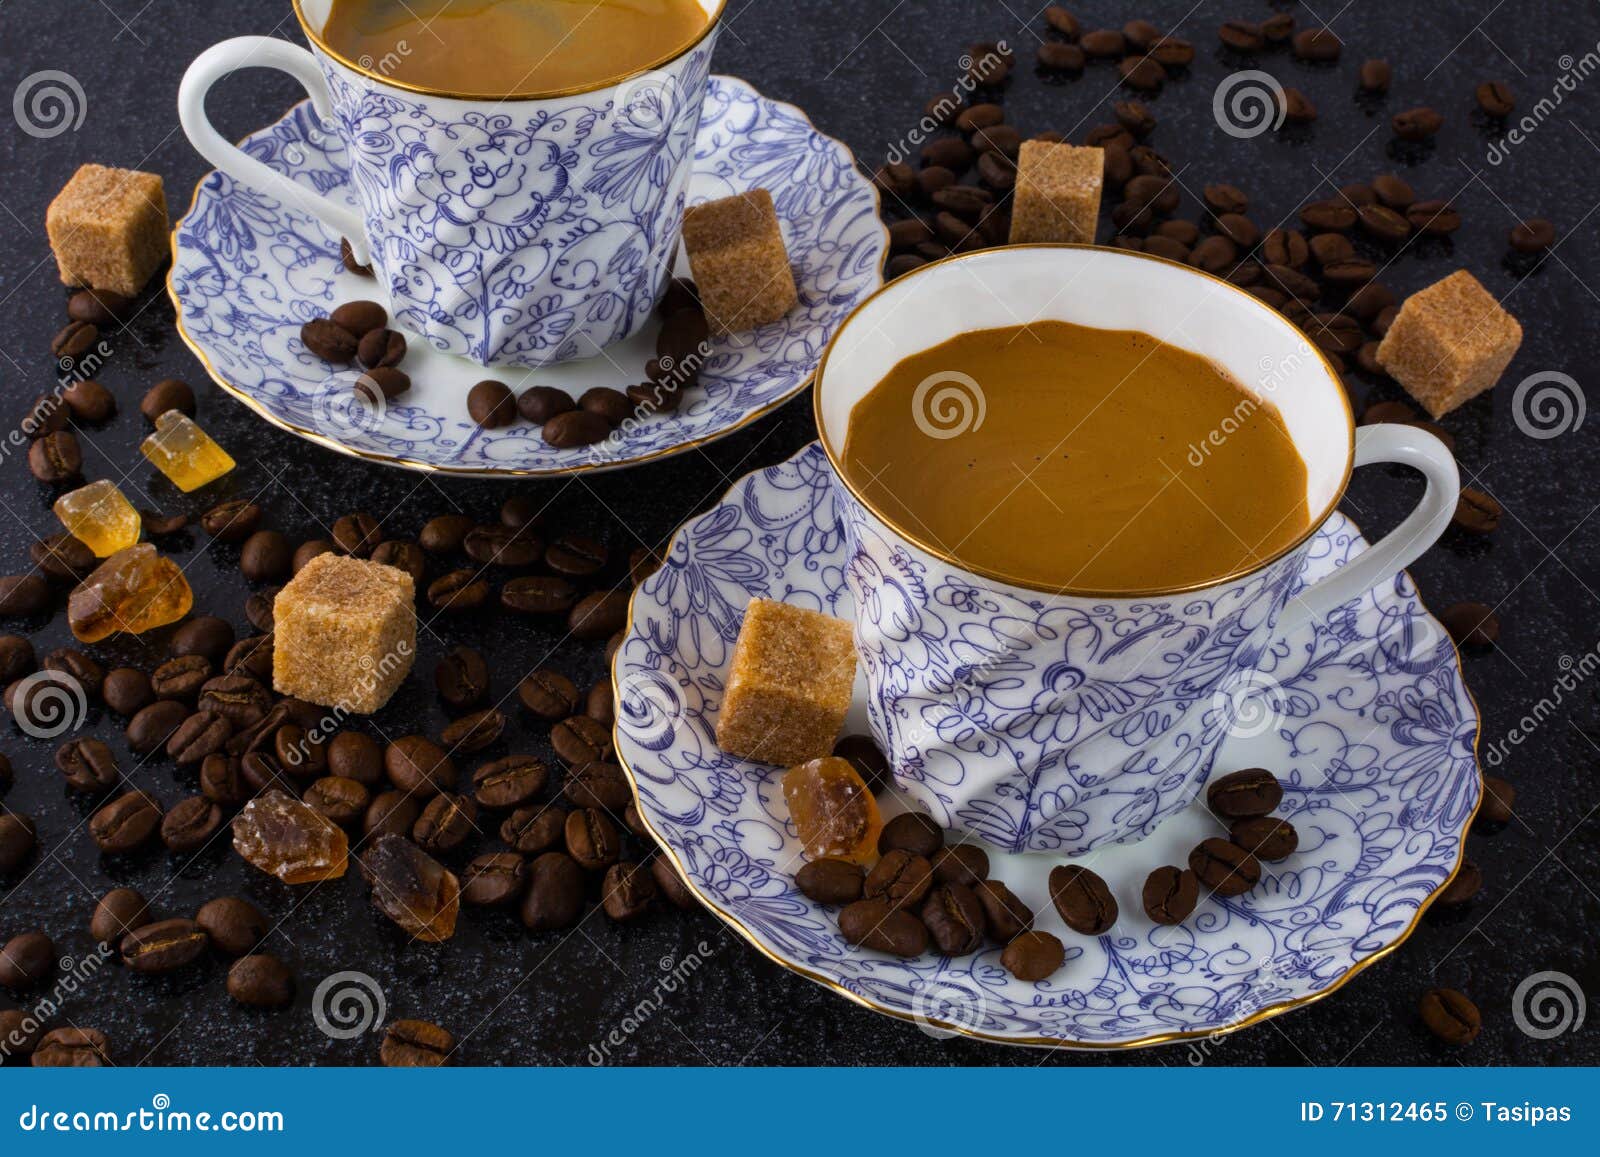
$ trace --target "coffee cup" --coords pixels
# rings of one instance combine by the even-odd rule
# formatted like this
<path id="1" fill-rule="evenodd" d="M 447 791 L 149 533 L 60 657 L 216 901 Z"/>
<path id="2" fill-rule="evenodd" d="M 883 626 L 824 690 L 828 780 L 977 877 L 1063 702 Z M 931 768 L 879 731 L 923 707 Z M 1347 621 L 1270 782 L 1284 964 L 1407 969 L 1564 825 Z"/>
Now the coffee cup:
<path id="1" fill-rule="evenodd" d="M 394 323 L 447 352 L 487 365 L 535 367 L 594 355 L 642 327 L 657 303 L 675 263 L 698 126 L 723 0 L 698 0 L 707 13 L 704 32 L 671 58 L 622 78 L 563 92 L 470 97 L 419 87 L 386 74 L 386 61 L 342 56 L 321 37 L 333 0 L 293 0 L 310 51 L 270 37 L 240 37 L 214 45 L 190 64 L 179 91 L 180 120 L 195 149 L 242 188 L 241 199 L 265 195 L 284 202 L 348 242 L 356 260 L 373 267 Z M 309 117 L 342 145 L 355 203 L 297 182 L 221 137 L 205 115 L 204 97 L 217 80 L 243 67 L 273 67 L 298 79 L 311 98 Z"/>
<path id="2" fill-rule="evenodd" d="M 1197 796 L 1241 708 L 1260 660 L 1270 646 L 1393 577 L 1440 538 L 1456 506 L 1460 482 L 1454 458 L 1438 439 L 1418 428 L 1393 424 L 1356 427 L 1342 382 L 1325 357 L 1286 318 L 1237 287 L 1200 271 L 1148 255 L 1085 246 L 1040 245 L 999 248 L 945 259 L 900 277 L 860 306 L 837 331 L 818 369 L 813 403 L 821 442 L 833 466 L 850 558 L 845 577 L 856 604 L 856 643 L 868 685 L 868 719 L 903 791 L 937 821 L 1006 851 L 1080 855 L 1107 844 L 1139 840 Z M 1010 581 L 977 559 L 960 559 L 866 497 L 841 460 L 853 407 L 903 359 L 973 331 L 1023 326 L 1048 319 L 1101 329 L 1139 331 L 1210 360 L 1254 398 L 1275 407 L 1305 465 L 1307 528 L 1270 558 L 1211 581 L 1170 589 L 1154 574 L 1146 587 L 1114 592 Z M 1412 513 L 1334 574 L 1307 586 L 1300 576 L 1319 527 L 1335 512 L 1355 466 L 1400 463 L 1421 471 L 1427 487 Z M 944 425 L 977 419 L 987 401 L 952 382 L 936 398 Z"/>

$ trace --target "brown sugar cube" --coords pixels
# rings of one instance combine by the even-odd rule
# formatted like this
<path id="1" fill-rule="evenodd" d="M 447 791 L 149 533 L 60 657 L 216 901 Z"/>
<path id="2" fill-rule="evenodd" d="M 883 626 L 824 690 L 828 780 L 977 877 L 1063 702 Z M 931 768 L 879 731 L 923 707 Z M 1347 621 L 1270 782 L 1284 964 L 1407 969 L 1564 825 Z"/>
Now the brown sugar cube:
<path id="1" fill-rule="evenodd" d="M 88 287 L 129 297 L 138 294 L 168 255 L 168 220 L 162 178 L 155 174 L 85 163 L 47 208 L 46 229 L 63 284 Z"/>
<path id="2" fill-rule="evenodd" d="M 771 197 L 767 190 L 760 189 L 689 207 L 684 214 L 683 241 L 705 313 L 713 332 L 728 333 L 750 329 L 782 318 L 798 301 L 797 289 Z"/>
<path id="3" fill-rule="evenodd" d="M 1103 185 L 1104 149 L 1043 141 L 1027 141 L 1021 144 L 1013 200 L 1010 240 L 1011 244 L 1050 242 L 1094 243 Z"/>
<path id="4" fill-rule="evenodd" d="M 816 611 L 758 598 L 750 603 L 735 646 L 730 674 L 716 729 L 719 746 L 730 755 L 790 767 L 829 754 L 843 725 L 855 677 L 856 655 L 849 624 Z"/>
<path id="5" fill-rule="evenodd" d="M 278 593 L 274 601 L 273 684 L 278 692 L 324 706 L 370 715 L 385 704 L 411 668 L 415 652 L 414 582 L 408 572 L 378 563 L 330 552 L 315 557 Z"/>
<path id="6" fill-rule="evenodd" d="M 1380 366 L 1402 385 L 1436 420 L 1495 385 L 1518 349 L 1523 338 L 1521 326 L 1469 272 L 1460 270 L 1410 296 L 1404 302 L 1375 353 Z"/>

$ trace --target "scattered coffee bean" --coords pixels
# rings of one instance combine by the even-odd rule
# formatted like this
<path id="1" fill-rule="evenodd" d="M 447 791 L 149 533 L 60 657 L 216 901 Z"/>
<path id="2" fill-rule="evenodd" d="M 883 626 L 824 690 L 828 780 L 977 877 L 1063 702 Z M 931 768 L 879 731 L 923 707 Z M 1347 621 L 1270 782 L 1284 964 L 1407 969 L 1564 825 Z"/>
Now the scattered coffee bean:
<path id="1" fill-rule="evenodd" d="M 1447 988 L 1433 988 L 1424 993 L 1419 1004 L 1419 1013 L 1424 1024 L 1433 1035 L 1445 1043 L 1457 1046 L 1468 1044 L 1478 1036 L 1482 1026 L 1480 1013 L 1476 1005 L 1461 992 Z"/>
<path id="2" fill-rule="evenodd" d="M 1507 824 L 1515 817 L 1514 808 L 1516 797 L 1515 788 L 1506 780 L 1491 776 L 1485 776 L 1483 780 L 1483 790 L 1477 817 L 1480 821 L 1490 824 Z"/>
<path id="3" fill-rule="evenodd" d="M 355 359 L 358 348 L 358 337 L 330 318 L 317 318 L 305 323 L 300 329 L 300 338 L 306 349 L 316 357 L 335 364 L 348 364 Z"/>
<path id="4" fill-rule="evenodd" d="M 1439 614 L 1439 620 L 1458 645 L 1471 650 L 1487 650 L 1496 645 L 1500 631 L 1500 623 L 1492 608 L 1485 604 L 1477 602 L 1460 602 L 1447 608 Z"/>
<path id="5" fill-rule="evenodd" d="M 1329 27 L 1307 28 L 1294 34 L 1291 42 L 1293 53 L 1298 59 L 1314 62 L 1330 62 L 1338 59 L 1342 49 L 1342 41 Z"/>
<path id="6" fill-rule="evenodd" d="M 841 934 L 847 943 L 905 958 L 921 956 L 928 948 L 929 936 L 927 928 L 916 916 L 881 899 L 864 899 L 850 904 L 840 910 L 839 921 Z"/>
<path id="7" fill-rule="evenodd" d="M 417 1020 L 398 1020 L 391 1023 L 380 1046 L 380 1059 L 386 1067 L 439 1067 L 445 1065 L 455 1048 L 455 1040 L 447 1030 L 429 1022 Z"/>
<path id="8" fill-rule="evenodd" d="M 369 843 L 374 843 L 383 836 L 390 835 L 408 837 L 421 813 L 421 803 L 408 792 L 396 791 L 386 791 L 374 797 L 363 818 L 363 831 Z"/>
<path id="9" fill-rule="evenodd" d="M 477 831 L 477 806 L 470 798 L 442 791 L 425 805 L 412 830 L 412 838 L 425 851 L 435 854 L 449 853 L 457 849 Z"/>
<path id="10" fill-rule="evenodd" d="M 135 971 L 152 974 L 169 972 L 190 964 L 203 954 L 208 944 L 207 934 L 194 920 L 175 918 L 143 926 L 123 937 L 118 947 L 124 964 Z"/>
<path id="11" fill-rule="evenodd" d="M 450 613 L 462 613 L 478 609 L 486 603 L 491 593 L 489 584 L 479 576 L 478 572 L 463 569 L 454 571 L 442 576 L 427 587 L 426 596 L 428 603 L 437 610 Z"/>
<path id="12" fill-rule="evenodd" d="M 649 863 L 651 871 L 660 895 L 675 907 L 684 911 L 693 911 L 700 906 L 696 897 L 666 855 L 659 855 Z"/>
<path id="13" fill-rule="evenodd" d="M 500 601 L 505 608 L 522 614 L 555 614 L 568 612 L 580 598 L 578 589 L 565 579 L 553 576 L 520 576 L 510 580 L 501 588 Z"/>
<path id="14" fill-rule="evenodd" d="M 399 737 L 388 745 L 384 753 L 384 769 L 391 783 L 401 791 L 415 794 L 424 800 L 440 792 L 452 790 L 456 777 L 456 768 L 447 754 L 439 747 L 420 735 Z"/>
<path id="15" fill-rule="evenodd" d="M 30 931 L 14 936 L 0 948 L 0 986 L 16 992 L 28 989 L 44 982 L 54 973 L 56 965 L 56 949 L 50 938 L 42 932 Z"/>
<path id="16" fill-rule="evenodd" d="M 536 425 L 544 425 L 561 415 L 575 411 L 576 404 L 572 397 L 564 391 L 549 386 L 533 386 L 517 396 L 516 403 L 518 411 L 523 418 Z"/>
<path id="17" fill-rule="evenodd" d="M 878 850 L 881 855 L 897 849 L 930 860 L 944 846 L 945 834 L 943 829 L 929 817 L 921 813 L 908 812 L 893 818 L 884 825 L 878 841 Z"/>
<path id="18" fill-rule="evenodd" d="M 1541 218 L 1531 218 L 1520 223 L 1511 229 L 1509 236 L 1509 242 L 1512 248 L 1521 253 L 1538 253 L 1549 249 L 1556 242 L 1556 231 L 1553 223 Z"/>
<path id="19" fill-rule="evenodd" d="M 580 701 L 578 689 L 572 681 L 560 673 L 546 669 L 541 669 L 532 673 L 519 684 L 518 691 L 519 699 L 528 710 L 541 718 L 554 721 L 576 714 Z"/>
<path id="20" fill-rule="evenodd" d="M 657 888 L 653 873 L 643 865 L 624 861 L 615 864 L 606 870 L 601 889 L 602 907 L 609 918 L 620 923 L 631 922 L 647 912 L 656 897 Z"/>
<path id="21" fill-rule="evenodd" d="M 921 919 L 927 928 L 937 950 L 945 956 L 967 955 L 978 950 L 984 939 L 986 923 L 983 906 L 971 889 L 961 883 L 941 883 L 932 888 L 921 906 Z"/>
<path id="22" fill-rule="evenodd" d="M 149 923 L 149 906 L 141 894 L 132 888 L 122 887 L 106 893 L 98 902 L 90 920 L 90 935 L 99 943 L 111 945 L 118 944 L 126 934 Z"/>
<path id="23" fill-rule="evenodd" d="M 468 864 L 461 878 L 461 898 L 463 902 L 476 907 L 495 907 L 508 905 L 520 897 L 526 882 L 526 866 L 521 857 L 513 853 L 502 852 L 481 854 Z"/>
<path id="24" fill-rule="evenodd" d="M 487 696 L 489 685 L 489 671 L 486 663 L 478 652 L 465 646 L 458 646 L 451 649 L 435 668 L 434 677 L 435 688 L 441 699 L 450 706 L 459 710 L 475 706 Z"/>
<path id="25" fill-rule="evenodd" d="M 1170 865 L 1159 867 L 1151 872 L 1143 886 L 1142 897 L 1143 908 L 1150 919 L 1158 925 L 1176 925 L 1187 919 L 1199 902 L 1199 883 L 1193 872 Z"/>
<path id="26" fill-rule="evenodd" d="M 622 591 L 592 592 L 578 601 L 569 613 L 568 626 L 573 637 L 582 640 L 593 640 L 606 637 L 621 630 L 625 626 L 628 610 L 629 594 Z"/>
<path id="27" fill-rule="evenodd" d="M 454 752 L 471 753 L 483 750 L 498 740 L 503 733 L 507 722 L 505 715 L 495 708 L 488 708 L 461 717 L 446 727 L 441 734 L 441 739 L 446 748 Z"/>
<path id="28" fill-rule="evenodd" d="M 241 957 L 251 952 L 264 941 L 271 930 L 271 925 L 256 907 L 243 899 L 229 896 L 213 899 L 201 907 L 195 917 L 195 923 L 204 930 L 211 944 L 219 951 L 230 956 Z"/>
<path id="29" fill-rule="evenodd" d="M 76 437 L 71 431 L 64 430 L 47 434 L 32 442 L 28 449 L 28 460 L 30 471 L 38 481 L 52 485 L 63 484 L 79 477 L 82 465 L 82 452 Z"/>
<path id="30" fill-rule="evenodd" d="M 288 967 L 277 956 L 260 953 L 242 957 L 233 964 L 228 973 L 226 987 L 229 996 L 238 1003 L 255 1008 L 278 1008 L 286 1006 L 292 1001 L 294 988 L 293 976 Z"/>
<path id="31" fill-rule="evenodd" d="M 109 746 L 97 738 L 80 736 L 66 742 L 56 750 L 54 761 L 70 789 L 79 793 L 96 794 L 106 792 L 116 786 L 120 779 L 117 761 Z"/>
<path id="32" fill-rule="evenodd" d="M 574 806 L 580 808 L 594 808 L 613 814 L 623 810 L 633 801 L 632 789 L 620 766 L 615 763 L 603 761 L 573 763 L 569 768 L 563 787 L 563 796 Z"/>
<path id="33" fill-rule="evenodd" d="M 36 831 L 34 823 L 29 817 L 12 812 L 0 812 L 0 876 L 8 876 L 19 868 L 34 851 L 36 844 Z"/>
<path id="34" fill-rule="evenodd" d="M 1469 902 L 1479 894 L 1483 885 L 1483 876 L 1481 870 L 1470 861 L 1464 861 L 1455 873 L 1436 895 L 1435 899 L 1438 904 L 1451 907 L 1459 906 Z"/>
<path id="35" fill-rule="evenodd" d="M 884 854 L 866 876 L 863 891 L 866 898 L 884 901 L 896 909 L 915 910 L 932 886 L 932 866 L 926 858 L 897 848 Z"/>
<path id="36" fill-rule="evenodd" d="M 1390 123 L 1395 135 L 1405 141 L 1415 143 L 1428 140 L 1437 133 L 1443 124 L 1443 116 L 1433 109 L 1428 107 L 1418 107 L 1395 114 Z"/>
<path id="37" fill-rule="evenodd" d="M 1475 98 L 1480 108 L 1488 116 L 1498 118 L 1506 117 L 1515 109 L 1515 100 L 1509 85 L 1499 81 L 1484 81 L 1475 88 Z"/>
<path id="38" fill-rule="evenodd" d="M 1369 59 L 1363 63 L 1359 71 L 1358 83 L 1363 92 L 1376 95 L 1387 93 L 1391 83 L 1392 71 L 1388 61 L 1380 59 Z"/>
<path id="39" fill-rule="evenodd" d="M 583 873 L 576 860 L 562 852 L 550 851 L 536 857 L 528 866 L 528 887 L 520 912 L 522 922 L 530 931 L 541 932 L 565 929 L 575 924 L 583 908 L 585 892 Z"/>
<path id="40" fill-rule="evenodd" d="M 31 1062 L 34 1067 L 66 1067 L 77 1068 L 109 1066 L 113 1063 L 107 1038 L 104 1033 L 92 1028 L 65 1027 L 51 1030 L 40 1037 L 32 1055 Z"/>
<path id="41" fill-rule="evenodd" d="M 478 382 L 470 389 L 467 399 L 468 411 L 474 422 L 485 428 L 496 428 L 510 425 L 516 418 L 518 413 L 517 402 L 509 387 L 502 382 L 490 379 Z"/>
<path id="42" fill-rule="evenodd" d="M 1452 520 L 1454 525 L 1473 534 L 1482 535 L 1492 533 L 1499 525 L 1503 508 L 1494 498 L 1483 491 L 1468 487 L 1462 488 Z"/>
<path id="43" fill-rule="evenodd" d="M 1062 865 L 1051 870 L 1049 888 L 1052 901 L 1058 912 L 1071 929 L 1085 935 L 1099 935 L 1114 925 L 1118 915 L 1117 902 L 1102 878 L 1090 870 L 1079 865 Z"/>

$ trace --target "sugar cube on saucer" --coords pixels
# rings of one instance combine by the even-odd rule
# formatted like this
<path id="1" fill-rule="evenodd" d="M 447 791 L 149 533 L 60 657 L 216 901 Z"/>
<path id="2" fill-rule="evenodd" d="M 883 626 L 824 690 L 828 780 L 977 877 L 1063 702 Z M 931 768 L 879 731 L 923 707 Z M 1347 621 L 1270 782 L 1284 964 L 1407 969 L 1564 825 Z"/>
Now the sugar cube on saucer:
<path id="1" fill-rule="evenodd" d="M 797 765 L 829 754 L 845 720 L 854 681 L 856 658 L 850 625 L 826 614 L 757 597 L 750 603 L 736 643 L 726 691 L 715 730 L 721 749 L 735 756 L 778 765 Z"/>
<path id="2" fill-rule="evenodd" d="M 689 207 L 684 214 L 683 240 L 705 313 L 713 332 L 727 333 L 750 329 L 782 318 L 798 301 L 797 291 L 772 199 L 767 189 L 760 189 Z"/>

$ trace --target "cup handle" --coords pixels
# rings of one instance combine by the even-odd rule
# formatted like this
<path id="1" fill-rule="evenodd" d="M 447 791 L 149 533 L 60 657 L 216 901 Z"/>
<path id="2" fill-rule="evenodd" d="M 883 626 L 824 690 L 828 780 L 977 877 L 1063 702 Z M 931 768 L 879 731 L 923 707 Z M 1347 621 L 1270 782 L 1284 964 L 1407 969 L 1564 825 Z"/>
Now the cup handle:
<path id="1" fill-rule="evenodd" d="M 204 158 L 236 180 L 269 193 L 322 221 L 348 241 L 356 260 L 366 264 L 371 258 L 361 217 L 348 208 L 310 190 L 247 154 L 220 135 L 209 121 L 205 111 L 205 99 L 212 85 L 225 76 L 244 67 L 269 67 L 285 72 L 297 79 L 309 94 L 315 113 L 324 123 L 332 120 L 332 104 L 328 88 L 314 57 L 306 50 L 275 37 L 247 36 L 226 40 L 211 47 L 194 60 L 183 77 L 178 96 L 180 122 L 191 143 Z"/>
<path id="2" fill-rule="evenodd" d="M 1394 423 L 1382 423 L 1360 428 L 1355 439 L 1354 467 L 1378 463 L 1396 463 L 1414 467 L 1424 475 L 1427 486 L 1417 506 L 1397 527 L 1350 562 L 1303 591 L 1281 613 L 1276 627 L 1279 635 L 1287 635 L 1324 618 L 1328 613 L 1406 568 L 1436 542 L 1447 528 L 1456 508 L 1460 490 L 1459 469 L 1451 453 L 1436 436 L 1415 427 Z"/>

